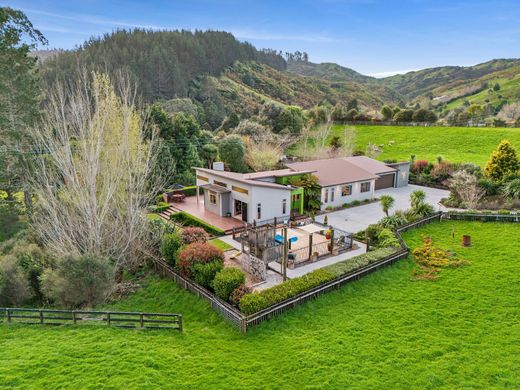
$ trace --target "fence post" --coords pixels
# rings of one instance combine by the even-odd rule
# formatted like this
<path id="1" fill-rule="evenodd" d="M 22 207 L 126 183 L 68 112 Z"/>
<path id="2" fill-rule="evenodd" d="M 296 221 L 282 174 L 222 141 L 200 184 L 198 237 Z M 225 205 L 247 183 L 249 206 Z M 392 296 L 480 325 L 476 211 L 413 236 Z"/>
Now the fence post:
<path id="1" fill-rule="evenodd" d="M 8 308 L 6 308 L 6 313 L 8 322 L 11 322 L 11 318 L 10 309 Z"/>
<path id="2" fill-rule="evenodd" d="M 287 238 L 288 234 L 287 228 L 287 224 L 284 224 L 283 233 L 283 239 L 284 243 L 283 250 L 282 269 L 283 275 L 283 281 L 287 281 L 287 272 L 288 252 L 288 242 Z"/>
<path id="3" fill-rule="evenodd" d="M 182 333 L 183 331 L 183 320 L 182 315 L 179 315 L 178 318 L 179 328 L 179 332 Z"/>
<path id="4" fill-rule="evenodd" d="M 330 238 L 330 253 L 332 254 L 334 247 L 334 229 L 332 228 L 330 228 L 331 233 Z"/>
<path id="5" fill-rule="evenodd" d="M 236 238 L 236 231 L 234 226 L 232 229 L 232 237 L 234 241 Z"/>
<path id="6" fill-rule="evenodd" d="M 72 314 L 73 324 L 75 325 L 77 324 L 76 311 L 74 310 L 73 309 Z"/>
<path id="7" fill-rule="evenodd" d="M 144 326 L 144 318 L 143 313 L 140 313 L 140 325 L 142 329 Z"/>
<path id="8" fill-rule="evenodd" d="M 309 254 L 308 252 L 309 261 L 311 260 L 312 256 L 313 239 L 313 234 L 311 234 L 313 233 L 309 234 Z"/>
<path id="9" fill-rule="evenodd" d="M 110 326 L 111 326 L 111 321 L 110 312 L 108 312 L 106 313 L 107 317 L 107 325 Z"/>
<path id="10" fill-rule="evenodd" d="M 44 323 L 44 319 L 43 312 L 41 309 L 39 312 L 40 321 L 40 325 L 41 324 L 43 325 Z"/>

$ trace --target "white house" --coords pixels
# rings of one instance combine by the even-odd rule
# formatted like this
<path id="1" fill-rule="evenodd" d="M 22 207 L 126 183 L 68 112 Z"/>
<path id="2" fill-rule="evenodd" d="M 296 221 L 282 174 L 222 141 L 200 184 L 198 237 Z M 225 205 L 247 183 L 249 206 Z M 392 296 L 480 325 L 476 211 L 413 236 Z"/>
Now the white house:
<path id="1" fill-rule="evenodd" d="M 261 224 L 269 222 L 276 218 L 281 221 L 287 220 L 295 213 L 303 214 L 304 196 L 303 188 L 291 186 L 289 178 L 310 174 L 315 175 L 321 188 L 321 209 L 340 207 L 344 204 L 357 200 L 371 199 L 375 197 L 374 190 L 407 185 L 409 163 L 386 164 L 364 156 L 359 156 L 292 163 L 288 164 L 286 169 L 251 173 L 239 173 L 224 171 L 221 164 L 214 165 L 216 169 L 196 168 L 197 201 L 203 201 L 206 209 L 218 215 L 236 218 L 245 222 Z"/>
<path id="2" fill-rule="evenodd" d="M 289 168 L 296 170 L 313 170 L 319 181 L 322 191 L 321 195 L 322 211 L 328 207 L 336 208 L 356 200 L 374 199 L 375 195 L 374 191 L 408 184 L 408 175 L 409 163 L 388 164 L 363 156 L 349 157 L 317 160 L 287 164 Z"/>

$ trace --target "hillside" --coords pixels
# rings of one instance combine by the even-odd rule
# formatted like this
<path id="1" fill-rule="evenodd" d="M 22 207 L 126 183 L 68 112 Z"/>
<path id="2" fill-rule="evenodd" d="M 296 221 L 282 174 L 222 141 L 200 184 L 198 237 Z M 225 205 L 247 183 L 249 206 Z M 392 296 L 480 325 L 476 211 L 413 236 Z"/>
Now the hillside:
<path id="1" fill-rule="evenodd" d="M 96 38 L 92 38 L 75 50 L 65 51 L 44 62 L 42 66 L 42 74 L 46 83 L 51 83 L 55 80 L 64 77 L 71 80 L 77 77 L 82 68 L 91 71 L 100 71 L 115 74 L 122 68 L 135 78 L 141 95 L 147 101 L 187 96 L 191 80 L 202 75 L 220 75 L 223 70 L 237 61 L 256 61 L 280 70 L 286 69 L 286 61 L 273 50 L 258 50 L 250 44 L 238 41 L 232 34 L 220 31 L 155 31 L 135 29 L 130 31 L 121 30 Z"/>
<path id="2" fill-rule="evenodd" d="M 377 80 L 382 84 L 395 90 L 410 100 L 418 97 L 422 95 L 430 94 L 438 88 L 444 87 L 446 88 L 455 87 L 470 80 L 475 81 L 483 77 L 493 73 L 515 67 L 520 65 L 520 59 L 498 59 L 472 66 L 447 66 L 425 69 L 392 76 Z"/>
<path id="3" fill-rule="evenodd" d="M 333 63 L 319 63 L 319 64 L 307 61 L 287 61 L 287 71 L 291 73 L 333 81 L 354 81 L 360 83 L 372 83 L 377 82 L 377 79 L 362 74 L 352 69 Z"/>

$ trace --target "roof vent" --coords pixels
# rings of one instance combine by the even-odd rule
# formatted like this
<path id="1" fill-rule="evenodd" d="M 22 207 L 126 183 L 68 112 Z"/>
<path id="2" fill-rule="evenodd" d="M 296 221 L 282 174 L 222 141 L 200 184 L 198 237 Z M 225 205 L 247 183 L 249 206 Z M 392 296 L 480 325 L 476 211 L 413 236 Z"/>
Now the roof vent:
<path id="1" fill-rule="evenodd" d="M 220 171 L 224 171 L 224 163 L 222 162 L 213 162 L 213 170 Z"/>

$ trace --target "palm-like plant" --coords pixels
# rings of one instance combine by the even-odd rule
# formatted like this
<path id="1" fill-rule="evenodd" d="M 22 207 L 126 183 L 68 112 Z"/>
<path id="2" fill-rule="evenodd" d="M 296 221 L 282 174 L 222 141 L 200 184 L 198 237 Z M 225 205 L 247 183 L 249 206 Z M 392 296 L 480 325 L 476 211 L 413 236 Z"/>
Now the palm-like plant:
<path id="1" fill-rule="evenodd" d="M 520 199 L 520 178 L 516 178 L 508 182 L 503 186 L 502 191 L 503 195 L 507 198 L 512 199 Z"/>
<path id="2" fill-rule="evenodd" d="M 393 206 L 395 202 L 395 200 L 392 196 L 388 195 L 383 195 L 382 197 L 381 195 L 380 201 L 381 207 L 386 216 L 389 216 L 389 211 Z"/>

